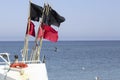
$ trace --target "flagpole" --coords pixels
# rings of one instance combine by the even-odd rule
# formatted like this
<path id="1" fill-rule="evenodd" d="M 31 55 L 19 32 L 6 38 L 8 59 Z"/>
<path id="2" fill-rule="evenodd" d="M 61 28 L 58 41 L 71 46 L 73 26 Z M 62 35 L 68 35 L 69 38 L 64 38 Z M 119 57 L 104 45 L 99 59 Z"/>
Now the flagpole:
<path id="1" fill-rule="evenodd" d="M 44 13 L 48 16 L 50 8 L 49 7 L 48 3 L 47 4 L 44 4 L 44 9 L 43 9 L 42 19 L 41 19 L 41 26 L 40 27 L 42 26 L 42 23 L 43 23 Z M 41 49 L 42 48 L 43 36 L 40 38 L 39 55 L 40 55 Z M 47 6 L 46 6 L 47 5 Z M 46 6 L 46 7 L 45 6 Z"/>
<path id="2" fill-rule="evenodd" d="M 43 35 L 40 39 L 39 45 L 37 51 L 37 53 L 35 54 L 37 54 L 35 58 L 35 60 L 40 60 L 40 56 L 42 45 L 43 39 Z M 39 30 L 42 25 L 43 21 L 44 14 L 45 10 L 45 3 L 44 6 L 41 19 L 40 21 L 40 25 L 38 29 L 37 36 L 39 31 Z M 35 41 L 36 45 L 38 45 L 37 42 L 37 37 L 36 35 L 36 40 Z"/>
<path id="3" fill-rule="evenodd" d="M 22 61 L 25 61 L 29 59 L 27 59 L 28 57 L 28 35 L 26 33 L 25 35 L 24 48 L 22 54 Z M 29 34 L 30 24 L 30 9 L 31 5 L 30 4 L 31 4 L 31 0 L 29 0 L 29 8 L 28 16 L 28 20 L 27 24 L 28 22 L 27 27 L 28 25 L 27 31 Z"/>
<path id="4" fill-rule="evenodd" d="M 39 56 L 40 56 L 42 45 L 43 39 L 43 35 L 40 39 L 40 43 L 39 50 Z M 45 9 L 45 5 L 44 3 L 44 7 L 42 15 L 42 16 L 40 24 L 41 22 L 41 24 L 40 28 L 42 26 L 43 20 Z M 38 57 L 38 59 L 39 59 L 39 58 Z"/>
<path id="5" fill-rule="evenodd" d="M 29 0 L 29 6 L 28 19 L 28 29 L 27 30 L 29 34 L 30 24 L 31 18 L 30 17 L 31 5 L 32 0 Z M 29 38 L 27 34 L 27 51 L 26 56 L 25 57 L 27 61 L 28 59 L 28 38 Z"/>

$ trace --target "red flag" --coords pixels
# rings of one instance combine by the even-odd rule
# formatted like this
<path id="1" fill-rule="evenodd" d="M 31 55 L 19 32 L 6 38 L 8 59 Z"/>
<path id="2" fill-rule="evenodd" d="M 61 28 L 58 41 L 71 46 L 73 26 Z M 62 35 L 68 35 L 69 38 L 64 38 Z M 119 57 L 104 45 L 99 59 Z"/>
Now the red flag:
<path id="1" fill-rule="evenodd" d="M 42 24 L 41 28 L 42 26 L 43 30 L 44 34 L 43 32 L 43 38 L 51 41 L 52 42 L 57 42 L 58 38 L 58 32 L 52 28 L 52 27 L 45 24 Z M 39 33 L 39 35 L 40 35 L 40 34 Z"/>
<path id="2" fill-rule="evenodd" d="M 58 32 L 51 27 L 51 26 L 46 25 L 43 27 L 45 31 L 44 30 L 44 34 L 43 38 L 49 40 L 53 42 L 57 42 L 58 38 Z"/>
<path id="3" fill-rule="evenodd" d="M 35 26 L 33 22 L 30 22 L 30 26 L 28 31 L 28 25 L 27 27 L 26 34 L 28 34 L 34 37 L 35 37 L 35 29 L 34 28 Z"/>
<path id="4" fill-rule="evenodd" d="M 43 31 L 42 27 L 39 27 L 38 36 L 37 34 L 37 39 L 41 39 L 39 38 L 43 37 Z"/>

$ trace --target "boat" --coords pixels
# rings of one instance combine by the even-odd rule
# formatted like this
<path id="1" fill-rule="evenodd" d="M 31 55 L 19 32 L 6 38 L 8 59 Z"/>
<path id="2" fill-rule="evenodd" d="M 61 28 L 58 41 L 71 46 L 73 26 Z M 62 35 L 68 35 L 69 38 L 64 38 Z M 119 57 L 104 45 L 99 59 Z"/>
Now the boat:
<path id="1" fill-rule="evenodd" d="M 35 80 L 33 79 L 40 80 L 48 80 L 47 72 L 46 68 L 46 64 L 39 61 L 32 61 L 26 62 L 22 64 L 20 65 L 22 65 L 24 66 L 23 67 L 19 65 L 20 62 L 13 67 L 10 67 L 11 61 L 10 63 L 9 54 L 7 53 L 0 53 L 0 58 L 1 58 L 6 62 L 2 62 L 2 64 L 0 61 L 1 66 L 0 64 L 0 80 Z M 27 65 L 26 68 L 24 65 Z"/>
<path id="2" fill-rule="evenodd" d="M 0 80 L 48 80 L 48 75 L 45 60 L 45 55 L 41 60 L 40 58 L 41 54 L 40 56 L 42 45 L 43 39 L 45 39 L 52 42 L 57 42 L 58 40 L 58 31 L 57 31 L 53 28 L 50 26 L 53 25 L 59 27 L 61 23 L 65 21 L 65 18 L 61 16 L 53 9 L 51 7 L 48 3 L 46 4 L 42 7 L 34 3 L 31 2 L 33 1 L 29 1 L 29 7 L 30 5 L 29 11 L 27 27 L 25 35 L 24 44 L 24 46 L 22 50 L 21 51 L 21 55 L 22 59 L 21 60 L 17 59 L 20 57 L 18 55 L 14 55 L 15 61 L 11 61 L 10 58 L 10 54 L 12 53 L 0 53 Z M 28 52 L 29 46 L 29 36 L 33 36 L 35 38 L 34 45 L 31 51 L 32 52 Z M 39 22 L 40 24 L 38 28 L 37 34 L 36 32 L 35 34 L 34 25 L 34 21 Z"/>

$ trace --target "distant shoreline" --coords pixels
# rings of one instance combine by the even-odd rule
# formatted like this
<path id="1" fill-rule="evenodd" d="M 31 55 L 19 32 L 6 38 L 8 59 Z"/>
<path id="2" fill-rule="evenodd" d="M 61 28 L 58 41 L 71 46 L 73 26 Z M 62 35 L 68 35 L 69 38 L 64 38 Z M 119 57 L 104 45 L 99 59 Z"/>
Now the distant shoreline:
<path id="1" fill-rule="evenodd" d="M 57 42 L 63 42 L 61 41 L 70 42 L 76 42 L 74 41 L 79 42 L 108 42 L 115 41 L 119 42 L 120 40 L 60 40 Z M 4 41 L 0 41 L 1 42 L 25 42 L 22 40 L 17 40 L 19 41 L 15 40 L 9 40 L 11 41 L 6 40 Z M 44 40 L 42 41 L 44 42 L 48 42 L 50 41 Z M 31 40 L 30 40 L 30 42 L 35 42 Z"/>

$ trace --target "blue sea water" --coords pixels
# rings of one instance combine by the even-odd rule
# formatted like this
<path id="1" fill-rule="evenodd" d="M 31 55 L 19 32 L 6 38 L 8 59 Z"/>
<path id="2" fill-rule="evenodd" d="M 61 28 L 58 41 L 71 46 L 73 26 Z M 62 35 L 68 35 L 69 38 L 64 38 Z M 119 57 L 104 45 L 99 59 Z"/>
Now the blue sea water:
<path id="1" fill-rule="evenodd" d="M 99 77 L 100 79 L 101 80 L 120 80 L 120 41 L 60 41 L 56 43 L 53 43 L 45 41 L 44 40 L 41 52 L 41 58 L 42 58 L 44 54 L 46 57 L 46 63 L 48 74 L 48 76 L 49 80 L 95 80 L 95 77 Z M 10 53 L 11 58 L 11 62 L 13 59 L 13 55 L 16 54 L 20 55 L 21 53 L 20 51 L 23 47 L 24 42 L 20 41 L 1 41 L 0 44 L 0 52 L 6 52 Z M 30 44 L 28 45 L 33 46 L 34 44 L 34 42 L 30 42 Z M 30 49 L 33 47 L 29 47 Z"/>

